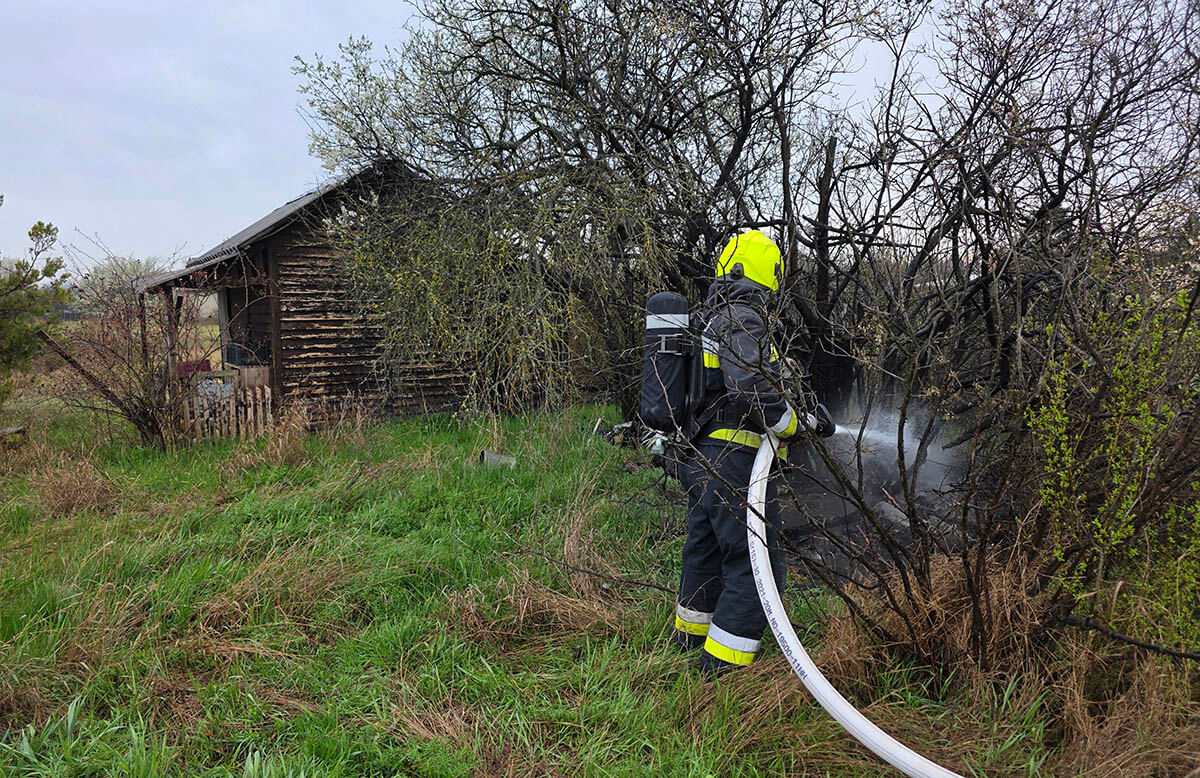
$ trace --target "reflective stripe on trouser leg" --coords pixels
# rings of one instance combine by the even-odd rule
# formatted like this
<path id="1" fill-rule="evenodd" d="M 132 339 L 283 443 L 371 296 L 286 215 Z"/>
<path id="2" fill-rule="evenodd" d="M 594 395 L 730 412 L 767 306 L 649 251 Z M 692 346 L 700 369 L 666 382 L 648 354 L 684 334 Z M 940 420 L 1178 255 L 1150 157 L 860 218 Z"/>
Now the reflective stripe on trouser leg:
<path id="1" fill-rule="evenodd" d="M 745 666 L 751 664 L 761 644 L 761 640 L 747 638 L 735 635 L 723 629 L 716 624 L 712 624 L 709 628 L 704 648 L 707 653 L 720 660 L 729 664 Z"/>
<path id="2" fill-rule="evenodd" d="M 722 592 L 713 605 L 714 617 L 701 658 L 701 666 L 716 671 L 751 664 L 766 626 L 751 566 L 745 526 L 746 494 L 755 453 L 731 442 L 722 446 L 711 440 L 702 443 L 700 449 L 703 456 L 716 467 L 716 476 L 706 482 L 706 500 L 710 522 L 721 551 Z M 773 479 L 768 483 L 766 504 L 767 544 L 772 550 L 770 557 L 778 582 L 782 583 L 784 569 L 783 560 L 776 549 L 779 512 L 777 483 Z"/>
<path id="3" fill-rule="evenodd" d="M 681 604 L 677 604 L 675 618 L 675 630 L 692 635 L 704 636 L 708 634 L 713 614 L 709 612 L 704 612 L 687 608 Z"/>

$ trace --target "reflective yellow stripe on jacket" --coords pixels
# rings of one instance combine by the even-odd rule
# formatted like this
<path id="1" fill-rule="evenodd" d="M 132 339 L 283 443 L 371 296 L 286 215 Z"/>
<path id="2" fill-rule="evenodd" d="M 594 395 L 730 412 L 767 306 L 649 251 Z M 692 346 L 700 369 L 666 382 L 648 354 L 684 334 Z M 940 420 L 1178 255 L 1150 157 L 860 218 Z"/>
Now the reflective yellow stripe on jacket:
<path id="1" fill-rule="evenodd" d="M 707 438 L 734 443 L 756 449 L 760 446 L 762 439 L 761 434 L 739 429 L 719 428 L 708 433 Z M 777 457 L 781 460 L 787 461 L 787 448 L 780 448 L 777 452 Z"/>
<path id="2" fill-rule="evenodd" d="M 715 350 L 715 343 L 706 337 L 703 349 L 703 367 L 708 368 L 719 369 L 721 363 L 718 355 Z M 774 362 L 778 360 L 778 352 L 773 344 L 771 350 L 770 362 Z"/>
<path id="3" fill-rule="evenodd" d="M 771 429 L 776 435 L 785 440 L 794 436 L 798 428 L 798 416 L 792 407 L 788 405 L 786 411 Z"/>

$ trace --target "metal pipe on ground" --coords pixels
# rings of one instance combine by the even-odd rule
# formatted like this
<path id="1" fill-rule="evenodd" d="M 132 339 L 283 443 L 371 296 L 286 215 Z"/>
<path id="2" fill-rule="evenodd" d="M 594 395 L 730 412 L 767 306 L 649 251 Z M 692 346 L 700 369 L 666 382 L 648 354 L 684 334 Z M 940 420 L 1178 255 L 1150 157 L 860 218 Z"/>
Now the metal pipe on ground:
<path id="1" fill-rule="evenodd" d="M 516 461 L 515 457 L 484 449 L 479 453 L 478 462 L 481 465 L 491 467 L 506 467 L 511 468 L 515 467 Z"/>

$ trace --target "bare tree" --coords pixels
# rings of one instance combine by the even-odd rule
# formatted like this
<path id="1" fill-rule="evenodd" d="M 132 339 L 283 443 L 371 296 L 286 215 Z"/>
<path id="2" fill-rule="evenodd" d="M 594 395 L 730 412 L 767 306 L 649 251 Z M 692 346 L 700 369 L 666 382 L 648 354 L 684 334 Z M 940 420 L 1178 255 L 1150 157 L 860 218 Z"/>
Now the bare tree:
<path id="1" fill-rule="evenodd" d="M 800 169 L 799 153 L 780 166 L 781 132 L 801 118 L 814 91 L 821 88 L 875 8 L 841 3 L 768 2 L 686 5 L 644 0 L 581 0 L 558 3 L 435 0 L 423 6 L 426 27 L 378 60 L 366 40 L 347 43 L 338 62 L 299 61 L 314 120 L 313 148 L 331 167 L 352 169 L 401 159 L 425 175 L 421 210 L 406 201 L 367 230 L 359 213 L 350 237 L 368 247 L 371 274 L 402 268 L 387 311 L 421 309 L 425 320 L 493 367 L 482 371 L 490 386 L 499 373 L 550 381 L 579 376 L 561 339 L 571 317 L 585 318 L 602 340 L 589 354 L 588 374 L 603 376 L 631 411 L 636 364 L 627 351 L 637 340 L 637 311 L 648 292 L 664 285 L 694 294 L 705 290 L 714 252 L 735 229 L 784 226 L 778 215 L 784 170 Z M 460 314 L 427 306 L 428 293 L 411 275 L 463 269 L 477 260 Z M 431 250 L 428 230 L 419 245 L 402 235 L 418 219 L 437 227 L 442 246 Z"/>
<path id="2" fill-rule="evenodd" d="M 876 581 L 907 635 L 890 635 L 916 642 L 931 589 L 932 555 L 956 552 L 971 612 L 971 650 L 980 663 L 995 661 L 1001 617 L 991 606 L 989 578 L 999 565 L 1026 564 L 1043 626 L 1064 622 L 1107 590 L 1195 504 L 1196 450 L 1191 444 L 1196 384 L 1193 265 L 1197 182 L 1197 92 L 1200 64 L 1193 50 L 1197 10 L 1186 3 L 1001 3 L 973 0 L 946 7 L 937 23 L 943 37 L 933 80 L 914 77 L 901 39 L 894 47 L 895 75 L 866 123 L 845 128 L 817 192 L 831 201 L 813 226 L 812 286 L 832 292 L 818 326 L 839 334 L 848 354 L 863 366 L 857 406 L 861 415 L 892 413 L 896 480 L 882 508 L 851 467 L 834 478 L 860 511 L 888 559 Z M 966 450 L 958 491 L 938 506 L 922 499 L 920 471 L 931 449 L 948 445 Z M 1188 605 L 1175 612 L 1172 640 L 1197 639 Z M 1161 572 L 1179 583 L 1195 573 L 1175 566 L 1170 546 L 1161 546 Z M 1197 543 L 1195 533 L 1172 530 L 1175 547 Z M 1143 595 L 1159 573 L 1141 570 Z M 1105 615 L 1127 619 L 1137 608 Z"/>
<path id="3" fill-rule="evenodd" d="M 200 302 L 196 296 L 177 296 L 170 293 L 144 294 L 138 285 L 148 267 L 161 269 L 165 264 L 108 256 L 97 259 L 85 257 L 79 262 L 90 267 L 70 289 L 73 302 L 83 313 L 80 319 L 55 334 L 39 332 L 40 339 L 69 369 L 55 372 L 49 390 L 71 406 L 129 421 L 144 443 L 161 447 L 178 441 L 181 431 L 179 420 L 186 389 L 178 382 L 176 368 L 181 355 L 200 361 L 211 357 L 219 345 L 205 342 L 195 324 Z"/>

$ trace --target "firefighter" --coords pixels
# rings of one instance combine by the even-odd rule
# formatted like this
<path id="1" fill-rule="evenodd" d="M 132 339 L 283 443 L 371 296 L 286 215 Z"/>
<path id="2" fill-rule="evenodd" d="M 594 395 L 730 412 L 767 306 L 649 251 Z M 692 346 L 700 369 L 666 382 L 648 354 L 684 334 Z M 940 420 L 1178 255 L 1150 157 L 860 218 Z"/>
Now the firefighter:
<path id="1" fill-rule="evenodd" d="M 802 418 L 781 392 L 780 361 L 767 329 L 765 308 L 770 294 L 778 290 L 782 273 L 780 249 L 764 233 L 753 229 L 731 238 L 718 259 L 714 282 L 703 307 L 702 351 L 705 401 L 699 416 L 705 420 L 696 439 L 696 453 L 687 470 L 688 530 L 682 557 L 681 581 L 675 619 L 675 641 L 684 649 L 701 649 L 700 666 L 709 676 L 752 663 L 767 623 L 759 601 L 749 557 L 745 519 L 750 473 L 764 431 L 770 429 L 781 440 L 780 459 L 786 456 L 786 443 L 807 431 L 829 436 L 835 427 L 824 408 Z M 767 487 L 766 517 L 768 548 L 777 548 L 778 490 L 773 476 Z M 770 554 L 771 568 L 782 590 L 784 563 L 778 552 Z"/>

